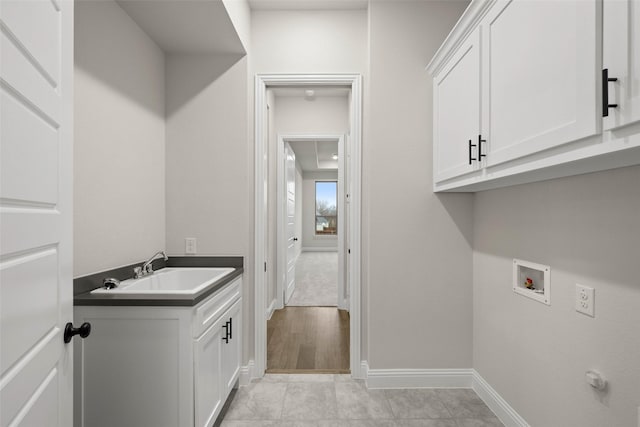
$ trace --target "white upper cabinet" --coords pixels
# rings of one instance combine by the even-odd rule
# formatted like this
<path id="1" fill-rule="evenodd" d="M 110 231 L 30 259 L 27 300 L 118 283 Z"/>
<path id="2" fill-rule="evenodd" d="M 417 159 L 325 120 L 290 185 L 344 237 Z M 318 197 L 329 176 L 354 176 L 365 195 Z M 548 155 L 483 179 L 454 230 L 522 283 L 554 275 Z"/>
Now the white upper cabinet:
<path id="1" fill-rule="evenodd" d="M 608 77 L 611 81 L 603 81 L 603 100 L 604 130 L 614 129 L 640 121 L 640 3 L 636 0 L 604 0 L 603 5 L 603 67 Z M 605 107 L 604 103 L 611 106 Z"/>
<path id="2" fill-rule="evenodd" d="M 464 42 L 434 79 L 434 137 L 436 141 L 434 153 L 434 175 L 436 181 L 441 181 L 477 170 L 477 160 L 478 155 L 477 138 L 480 133 L 480 41 L 479 32 L 477 28 Z"/>
<path id="3" fill-rule="evenodd" d="M 491 166 L 593 135 L 598 132 L 597 101 L 597 73 L 596 0 L 564 1 L 545 1 L 511 0 L 497 2 L 490 10 L 482 22 L 485 77 L 485 108 L 488 133 L 484 135 L 490 148 L 486 165 Z"/>
<path id="4" fill-rule="evenodd" d="M 433 157 L 433 191 L 476 191 L 640 164 L 640 2 L 636 0 L 472 0 L 467 9 L 426 68 L 433 77 L 434 112 Z"/>

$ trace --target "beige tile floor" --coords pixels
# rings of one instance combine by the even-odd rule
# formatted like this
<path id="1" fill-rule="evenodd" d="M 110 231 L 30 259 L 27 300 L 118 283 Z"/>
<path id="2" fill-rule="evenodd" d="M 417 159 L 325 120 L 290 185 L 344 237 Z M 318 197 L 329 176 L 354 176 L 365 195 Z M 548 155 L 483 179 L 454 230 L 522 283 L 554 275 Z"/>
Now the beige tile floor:
<path id="1" fill-rule="evenodd" d="M 261 379 L 239 389 L 227 404 L 225 410 L 218 423 L 222 427 L 270 427 L 274 426 L 303 427 L 503 427 L 502 423 L 471 389 L 402 389 L 368 390 L 363 381 L 351 379 L 349 375 L 288 375 L 267 374 Z"/>

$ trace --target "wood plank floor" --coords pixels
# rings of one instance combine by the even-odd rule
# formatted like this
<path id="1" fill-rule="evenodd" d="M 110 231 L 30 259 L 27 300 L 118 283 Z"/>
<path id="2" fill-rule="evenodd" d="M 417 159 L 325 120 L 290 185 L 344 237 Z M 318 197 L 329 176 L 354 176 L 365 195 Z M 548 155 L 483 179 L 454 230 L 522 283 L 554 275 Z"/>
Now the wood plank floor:
<path id="1" fill-rule="evenodd" d="M 285 307 L 284 309 L 276 310 L 267 324 L 267 373 L 349 373 L 349 312 L 333 307 Z"/>

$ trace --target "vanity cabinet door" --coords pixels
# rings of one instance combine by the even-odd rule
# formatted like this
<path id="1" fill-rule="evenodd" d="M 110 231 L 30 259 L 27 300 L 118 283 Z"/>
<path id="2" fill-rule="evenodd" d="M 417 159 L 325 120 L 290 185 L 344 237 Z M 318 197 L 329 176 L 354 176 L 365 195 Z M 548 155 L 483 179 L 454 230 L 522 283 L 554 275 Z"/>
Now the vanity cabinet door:
<path id="1" fill-rule="evenodd" d="M 221 355 L 224 333 L 223 326 L 226 320 L 222 317 L 212 325 L 195 341 L 194 352 L 194 375 L 195 397 L 195 427 L 208 427 L 213 425 L 223 403 L 225 395 L 220 382 Z"/>
<path id="2" fill-rule="evenodd" d="M 603 94 L 608 93 L 608 104 L 617 106 L 608 108 L 603 105 L 604 125 L 605 130 L 614 129 L 640 121 L 640 3 L 636 0 L 604 0 L 603 5 L 603 68 L 607 70 L 609 79 L 617 79 L 610 81 L 604 81 L 603 75 Z"/>
<path id="3" fill-rule="evenodd" d="M 440 182 L 472 172 L 479 167 L 477 140 L 480 133 L 480 82 L 481 78 L 480 61 L 480 46 L 479 29 L 475 29 L 468 37 L 443 67 L 434 77 L 434 182 Z"/>
<path id="4" fill-rule="evenodd" d="M 557 1 L 498 0 L 482 20 L 483 62 L 484 75 L 483 86 L 483 111 L 487 132 L 486 137 L 489 151 L 486 160 L 489 167 L 597 134 L 600 124 L 597 93 L 599 77 L 597 55 L 598 4 L 597 0 Z"/>
<path id="5" fill-rule="evenodd" d="M 223 315 L 222 319 L 227 326 L 223 331 L 223 335 L 221 351 L 221 385 L 225 398 L 233 387 L 238 377 L 240 368 L 242 319 L 242 300 L 240 299 Z"/>

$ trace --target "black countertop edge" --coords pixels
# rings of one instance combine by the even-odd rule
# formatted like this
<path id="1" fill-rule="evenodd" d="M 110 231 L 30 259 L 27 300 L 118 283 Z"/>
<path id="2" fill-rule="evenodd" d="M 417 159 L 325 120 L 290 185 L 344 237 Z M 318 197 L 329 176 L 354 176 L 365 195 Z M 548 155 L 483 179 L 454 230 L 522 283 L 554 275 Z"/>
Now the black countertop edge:
<path id="1" fill-rule="evenodd" d="M 120 294 L 116 295 L 83 293 L 74 297 L 74 306 L 174 306 L 194 306 L 222 288 L 243 274 L 244 269 L 241 267 L 233 267 L 236 269 L 231 273 L 220 279 L 195 295 L 172 295 L 162 294 L 154 295 L 152 299 L 145 295 L 126 295 Z"/>

